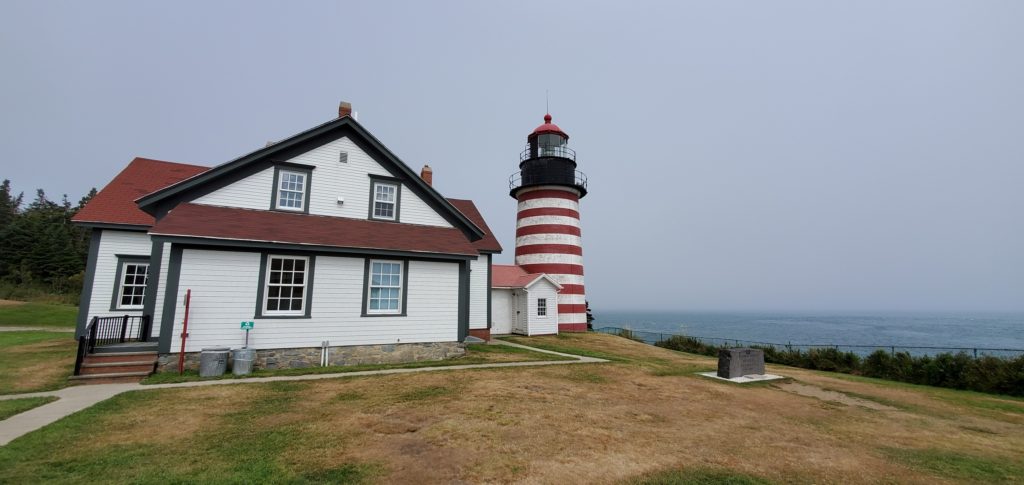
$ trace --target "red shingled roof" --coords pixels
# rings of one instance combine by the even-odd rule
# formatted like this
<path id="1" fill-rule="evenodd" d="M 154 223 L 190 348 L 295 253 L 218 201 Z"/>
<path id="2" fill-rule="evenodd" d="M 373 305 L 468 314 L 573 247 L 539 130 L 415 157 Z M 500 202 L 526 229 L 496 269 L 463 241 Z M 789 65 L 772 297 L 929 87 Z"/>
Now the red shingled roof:
<path id="1" fill-rule="evenodd" d="M 529 273 L 521 267 L 516 265 L 506 265 L 492 264 L 492 287 L 499 288 L 524 288 L 544 274 L 539 273 Z"/>
<path id="2" fill-rule="evenodd" d="M 124 224 L 129 225 L 152 226 L 155 219 L 138 208 L 134 200 L 140 197 L 208 170 L 208 167 L 162 161 L 143 158 L 136 158 L 125 168 L 73 217 L 72 221 L 82 223 Z"/>
<path id="3" fill-rule="evenodd" d="M 479 251 L 488 251 L 501 252 L 502 248 L 473 202 L 471 200 L 453 199 L 449 198 L 448 201 L 458 210 L 485 233 L 483 238 L 472 243 Z"/>
<path id="4" fill-rule="evenodd" d="M 467 255 L 478 255 L 477 250 L 459 229 L 450 228 L 272 211 L 222 207 L 183 203 L 174 208 L 149 231 L 151 235 L 181 236 L 337 247 Z"/>

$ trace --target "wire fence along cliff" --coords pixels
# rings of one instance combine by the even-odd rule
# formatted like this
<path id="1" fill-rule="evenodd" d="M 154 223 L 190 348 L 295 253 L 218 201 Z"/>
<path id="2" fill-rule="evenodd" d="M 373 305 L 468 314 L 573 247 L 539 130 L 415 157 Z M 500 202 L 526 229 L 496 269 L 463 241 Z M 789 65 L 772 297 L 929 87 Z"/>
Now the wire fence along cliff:
<path id="1" fill-rule="evenodd" d="M 618 335 L 628 335 L 633 338 L 652 345 L 674 337 L 689 338 L 711 346 L 728 347 L 771 347 L 781 350 L 798 350 L 807 351 L 813 349 L 833 349 L 846 352 L 852 352 L 861 356 L 867 356 L 878 350 L 885 350 L 894 355 L 900 352 L 905 352 L 913 356 L 932 355 L 942 353 L 965 353 L 975 358 L 983 356 L 1005 357 L 1012 358 L 1024 355 L 1024 349 L 965 347 L 910 346 L 892 345 L 857 345 L 822 343 L 814 344 L 794 343 L 790 342 L 782 343 L 766 342 L 714 337 L 707 337 L 652 331 L 636 330 L 619 327 L 604 327 L 594 330 L 597 332 Z"/>

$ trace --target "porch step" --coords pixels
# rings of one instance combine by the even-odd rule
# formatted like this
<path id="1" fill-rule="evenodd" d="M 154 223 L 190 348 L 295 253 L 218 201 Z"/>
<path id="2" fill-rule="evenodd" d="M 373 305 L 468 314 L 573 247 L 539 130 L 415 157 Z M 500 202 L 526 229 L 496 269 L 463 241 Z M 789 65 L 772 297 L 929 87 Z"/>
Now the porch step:
<path id="1" fill-rule="evenodd" d="M 98 346 L 93 350 L 93 354 L 106 354 L 117 353 L 140 352 L 156 352 L 158 344 L 157 342 L 131 342 L 127 343 L 115 344 L 110 345 Z"/>
<path id="2" fill-rule="evenodd" d="M 158 355 L 155 349 L 147 351 L 134 351 L 95 353 L 86 355 L 81 363 L 80 375 L 71 377 L 70 382 L 77 384 L 92 384 L 115 383 L 138 382 L 154 372 L 158 361 Z"/>
<path id="3" fill-rule="evenodd" d="M 118 362 L 104 362 L 96 363 L 92 362 L 88 359 L 81 365 L 81 375 L 97 375 L 132 372 L 144 372 L 151 373 L 155 367 L 156 359 L 155 358 L 148 360 L 137 360 Z"/>
<path id="4" fill-rule="evenodd" d="M 96 353 L 86 355 L 83 363 L 83 367 L 87 364 L 118 363 L 145 361 L 152 363 L 157 360 L 157 353 L 154 351 L 146 351 L 142 352 L 128 352 L 106 353 Z"/>
<path id="5" fill-rule="evenodd" d="M 151 374 L 151 371 L 144 371 L 140 372 L 123 372 L 103 374 L 97 374 L 72 376 L 68 379 L 74 384 L 98 384 L 121 383 L 135 383 L 139 382 L 144 378 Z"/>

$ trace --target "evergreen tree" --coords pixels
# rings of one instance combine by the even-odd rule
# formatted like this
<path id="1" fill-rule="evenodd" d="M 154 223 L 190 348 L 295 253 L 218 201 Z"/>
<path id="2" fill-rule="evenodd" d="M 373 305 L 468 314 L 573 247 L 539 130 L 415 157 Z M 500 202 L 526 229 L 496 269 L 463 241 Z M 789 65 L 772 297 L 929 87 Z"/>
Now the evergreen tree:
<path id="1" fill-rule="evenodd" d="M 6 179 L 0 184 L 0 234 L 11 223 L 17 215 L 24 195 L 20 194 L 16 197 L 12 197 L 11 186 L 10 180 Z"/>
<path id="2" fill-rule="evenodd" d="M 42 189 L 37 190 L 36 200 L 20 211 L 22 196 L 10 197 L 10 181 L 5 181 L 0 187 L 0 279 L 18 286 L 46 286 L 51 291 L 62 293 L 79 291 L 88 251 L 88 232 L 73 225 L 70 218 L 96 194 L 95 188 L 74 207 L 65 194 L 59 203 L 49 200 Z"/>

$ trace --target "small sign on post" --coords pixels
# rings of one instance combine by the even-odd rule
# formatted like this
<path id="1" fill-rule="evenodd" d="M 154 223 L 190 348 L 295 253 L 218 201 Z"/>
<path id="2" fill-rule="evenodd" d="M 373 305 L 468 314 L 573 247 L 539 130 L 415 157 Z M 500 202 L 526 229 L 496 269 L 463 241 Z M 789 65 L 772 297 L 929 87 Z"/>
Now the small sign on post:
<path id="1" fill-rule="evenodd" d="M 254 321 L 241 321 L 240 326 L 242 330 L 245 330 L 246 334 L 245 340 L 245 344 L 243 348 L 247 348 L 248 346 L 249 335 L 249 331 L 254 328 Z"/>

